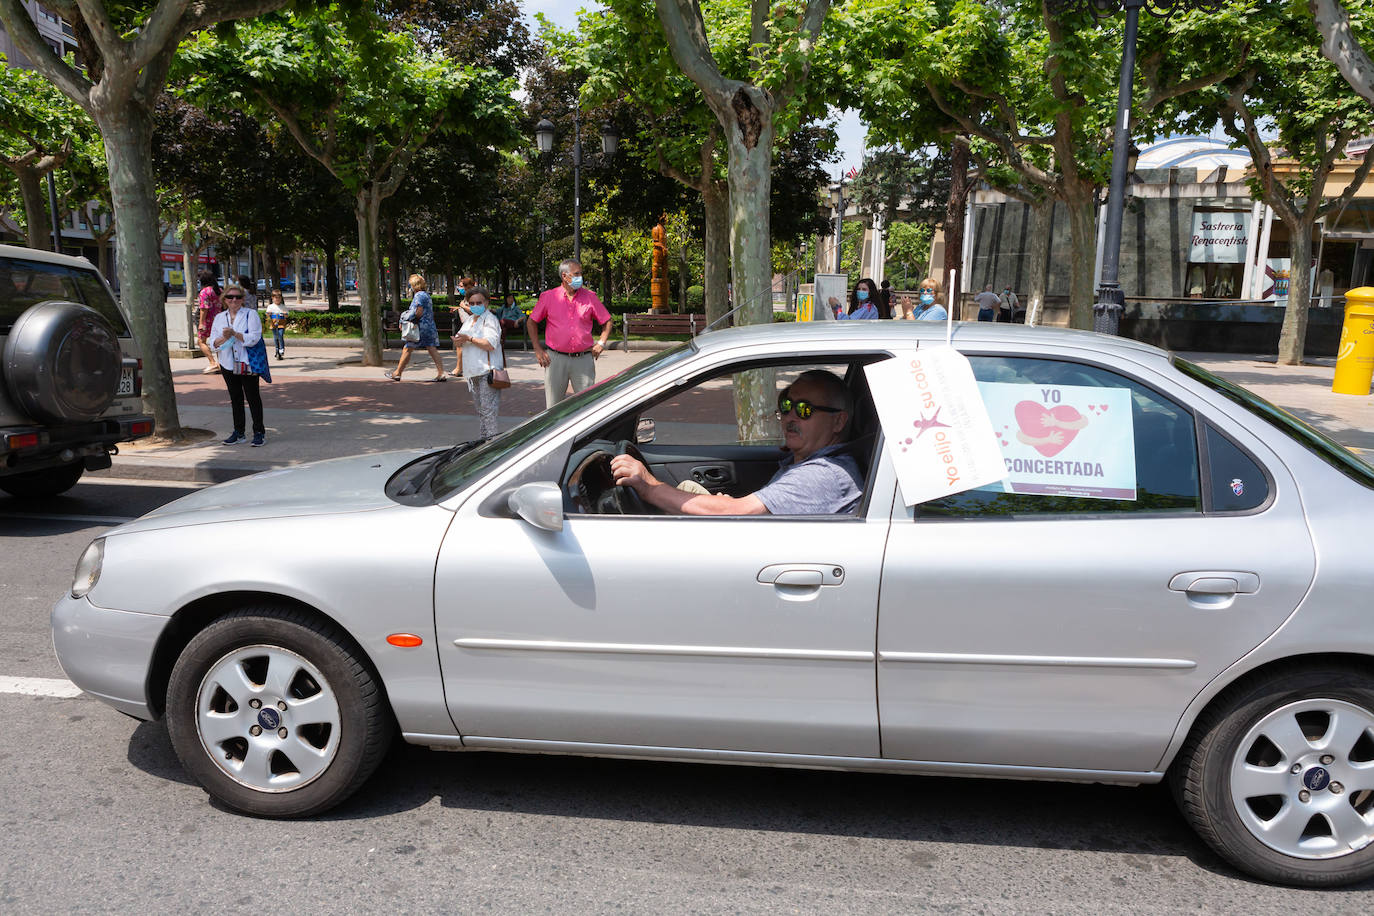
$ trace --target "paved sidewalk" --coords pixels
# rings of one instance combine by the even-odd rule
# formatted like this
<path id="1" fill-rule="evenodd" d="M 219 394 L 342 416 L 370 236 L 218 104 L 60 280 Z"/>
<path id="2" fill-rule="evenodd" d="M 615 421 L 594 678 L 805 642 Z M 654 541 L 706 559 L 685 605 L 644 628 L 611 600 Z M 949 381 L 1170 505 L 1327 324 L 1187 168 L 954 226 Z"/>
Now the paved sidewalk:
<path id="1" fill-rule="evenodd" d="M 273 383 L 262 385 L 267 435 L 266 447 L 219 444 L 232 428 L 227 394 L 219 376 L 202 374 L 203 360 L 174 360 L 173 367 L 180 419 L 184 426 L 210 430 L 215 436 L 189 445 L 152 447 L 133 442 L 124 446 L 105 476 L 216 482 L 268 469 L 337 457 L 412 448 L 439 448 L 477 436 L 478 424 L 466 383 L 457 379 L 433 384 L 434 369 L 427 354 L 417 354 L 400 383 L 383 378 L 382 369 L 362 366 L 359 346 L 294 345 L 288 340 L 287 359 L 272 362 Z M 1190 359 L 1288 409 L 1367 458 L 1374 458 L 1374 398 L 1332 394 L 1332 365 L 1280 367 L 1271 358 L 1220 354 L 1183 354 Z M 542 374 L 531 352 L 513 351 L 507 355 L 513 386 L 502 394 L 501 428 L 510 428 L 544 408 Z M 648 356 L 653 351 L 608 350 L 597 363 L 598 378 L 606 378 Z M 400 350 L 387 350 L 388 368 L 395 366 Z M 449 370 L 455 364 L 453 351 L 441 351 Z"/>

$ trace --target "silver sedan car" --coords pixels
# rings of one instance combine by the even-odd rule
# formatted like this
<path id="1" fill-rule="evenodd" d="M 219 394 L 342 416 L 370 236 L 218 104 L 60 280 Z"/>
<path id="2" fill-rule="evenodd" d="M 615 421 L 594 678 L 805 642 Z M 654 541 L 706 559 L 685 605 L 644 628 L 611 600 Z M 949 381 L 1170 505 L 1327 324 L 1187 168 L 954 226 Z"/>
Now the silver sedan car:
<path id="1" fill-rule="evenodd" d="M 371 775 L 394 737 L 438 749 L 579 754 L 863 771 L 1145 784 L 1169 779 L 1185 818 L 1230 863 L 1267 880 L 1312 886 L 1374 876 L 1374 565 L 1369 561 L 1374 469 L 1298 420 L 1182 359 L 1130 340 L 1010 325 L 958 325 L 952 342 L 969 360 L 1007 462 L 1006 480 L 908 505 L 895 464 L 904 447 L 948 421 L 922 413 L 915 430 L 885 428 L 878 407 L 917 394 L 870 387 L 876 364 L 945 346 L 944 328 L 933 323 L 856 322 L 721 330 L 660 353 L 494 438 L 441 451 L 357 457 L 270 472 L 199 491 L 96 539 L 79 560 L 72 589 L 53 609 L 54 644 L 65 671 L 84 691 L 139 719 L 165 718 L 178 757 L 211 796 L 240 811 L 267 817 L 312 816 L 344 801 Z M 668 516 L 648 507 L 610 468 L 617 454 L 636 455 L 659 482 L 743 498 L 770 483 L 793 431 L 787 424 L 813 410 L 846 414 L 839 450 L 858 470 L 862 496 L 851 511 L 820 515 Z M 826 405 L 775 401 L 797 377 L 816 369 L 842 380 L 841 400 Z"/>

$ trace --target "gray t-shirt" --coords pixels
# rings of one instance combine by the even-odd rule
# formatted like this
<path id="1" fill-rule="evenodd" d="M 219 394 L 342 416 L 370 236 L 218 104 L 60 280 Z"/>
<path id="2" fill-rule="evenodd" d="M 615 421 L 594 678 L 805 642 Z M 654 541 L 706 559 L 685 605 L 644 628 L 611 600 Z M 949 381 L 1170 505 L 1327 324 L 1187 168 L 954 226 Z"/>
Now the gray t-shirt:
<path id="1" fill-rule="evenodd" d="M 781 461 L 779 469 L 768 483 L 755 493 L 771 515 L 814 515 L 851 513 L 858 505 L 862 496 L 862 475 L 855 459 L 846 449 L 846 444 L 837 444 L 820 449 L 804 461 L 796 464 L 790 454 Z"/>

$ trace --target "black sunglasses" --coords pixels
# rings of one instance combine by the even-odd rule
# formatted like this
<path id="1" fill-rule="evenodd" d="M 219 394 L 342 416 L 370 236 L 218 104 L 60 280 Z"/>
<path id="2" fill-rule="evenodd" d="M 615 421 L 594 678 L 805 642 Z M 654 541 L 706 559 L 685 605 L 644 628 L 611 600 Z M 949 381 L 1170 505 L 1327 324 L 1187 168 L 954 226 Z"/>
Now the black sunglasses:
<path id="1" fill-rule="evenodd" d="M 814 404 L 805 400 L 794 400 L 783 395 L 778 401 L 777 419 L 781 420 L 785 416 L 794 410 L 798 418 L 804 420 L 810 418 L 813 411 L 820 411 L 828 413 L 838 413 L 843 412 L 842 408 L 837 408 Z"/>
<path id="2" fill-rule="evenodd" d="M 229 299 L 245 299 L 244 295 L 240 294 L 227 294 L 222 298 Z"/>

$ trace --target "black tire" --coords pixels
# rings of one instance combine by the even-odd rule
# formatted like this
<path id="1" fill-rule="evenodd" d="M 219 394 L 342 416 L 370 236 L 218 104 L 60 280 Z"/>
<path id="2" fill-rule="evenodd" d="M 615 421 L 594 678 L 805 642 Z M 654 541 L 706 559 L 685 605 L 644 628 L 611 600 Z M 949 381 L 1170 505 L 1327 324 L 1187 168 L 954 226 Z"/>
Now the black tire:
<path id="1" fill-rule="evenodd" d="M 70 490 L 80 479 L 84 472 L 84 465 L 79 462 L 45 469 L 0 477 L 0 489 L 14 497 L 22 499 L 37 499 L 55 496 Z"/>
<path id="2" fill-rule="evenodd" d="M 376 675 L 342 632 L 299 611 L 263 606 L 246 609 L 218 619 L 194 637 L 176 660 L 168 686 L 166 720 L 172 744 L 185 769 L 212 796 L 231 808 L 254 816 L 280 818 L 312 816 L 336 806 L 355 793 L 378 767 L 396 730 Z M 243 694 L 261 702 L 260 708 L 237 702 L 216 684 L 229 682 L 219 674 L 230 670 L 256 686 Z M 317 705 L 326 700 L 323 709 L 335 708 L 337 727 L 315 723 Z M 211 726 L 234 736 L 209 735 Z M 294 720 L 298 708 L 314 711 Z M 255 736 L 245 730 L 254 725 L 260 730 Z M 308 776 L 310 766 L 320 766 L 319 772 Z M 278 675 L 294 671 L 285 682 Z M 208 733 L 202 739 L 201 722 Z"/>
<path id="3" fill-rule="evenodd" d="M 1374 877 L 1374 781 L 1353 772 L 1348 763 L 1368 764 L 1374 757 L 1374 677 L 1353 665 L 1286 670 L 1240 683 L 1200 718 L 1170 770 L 1171 789 L 1186 819 L 1212 849 L 1238 869 L 1262 879 L 1290 885 L 1313 887 L 1349 884 Z M 1253 790 L 1233 781 L 1233 768 L 1241 768 L 1243 778 L 1255 780 Z M 1363 829 L 1343 804 L 1371 827 Z M 1302 827 L 1296 838 L 1289 838 L 1290 826 Z M 1352 723 L 1360 738 L 1348 739 Z M 1362 842 L 1367 845 L 1342 852 Z"/>
<path id="4" fill-rule="evenodd" d="M 4 377 L 12 401 L 29 416 L 44 422 L 84 422 L 100 417 L 116 398 L 124 359 L 117 330 L 97 310 L 71 301 L 49 300 L 33 305 L 19 316 L 8 333 L 3 349 Z"/>

